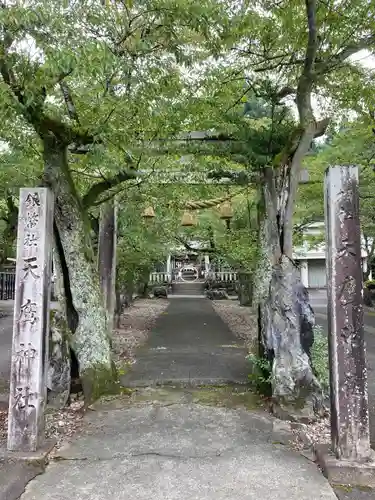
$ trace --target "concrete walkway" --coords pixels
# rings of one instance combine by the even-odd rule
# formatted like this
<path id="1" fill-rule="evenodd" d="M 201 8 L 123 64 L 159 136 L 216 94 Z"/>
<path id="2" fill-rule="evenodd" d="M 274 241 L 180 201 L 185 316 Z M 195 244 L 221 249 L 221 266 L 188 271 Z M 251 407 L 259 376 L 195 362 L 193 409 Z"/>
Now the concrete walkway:
<path id="1" fill-rule="evenodd" d="M 247 353 L 242 344 L 238 346 L 238 341 L 233 335 L 227 326 L 215 312 L 210 301 L 198 298 L 174 298 L 165 312 L 158 320 L 152 334 L 145 346 L 138 351 L 136 364 L 129 374 L 122 378 L 121 383 L 127 387 L 137 387 L 164 384 L 177 383 L 190 385 L 232 383 L 242 384 L 248 382 L 248 363 L 245 358 Z"/>
<path id="2" fill-rule="evenodd" d="M 208 387 L 206 382 L 246 382 L 245 350 L 236 346 L 236 340 L 215 312 L 209 300 L 189 299 L 174 299 L 166 313 L 158 321 L 147 345 L 140 350 L 135 368 L 126 379 L 128 385 L 172 382 L 173 386 L 140 388 L 127 395 L 98 403 L 86 416 L 86 427 L 72 442 L 54 454 L 45 472 L 29 483 L 20 500 L 104 500 L 108 498 L 119 500 L 242 500 L 335 500 L 336 496 L 327 482 L 314 464 L 281 443 L 284 434 L 272 417 L 257 406 L 258 399 L 243 386 Z M 187 387 L 179 387 L 180 382 L 190 382 Z M 194 386 L 204 381 L 207 385 L 199 388 Z"/>
<path id="3" fill-rule="evenodd" d="M 104 500 L 108 498 L 119 500 L 131 499 L 138 500 L 242 500 L 336 500 L 335 494 L 315 465 L 299 455 L 276 443 L 280 440 L 273 430 L 272 420 L 262 412 L 206 406 L 199 403 L 199 394 L 186 393 L 179 390 L 149 389 L 133 396 L 132 401 L 122 400 L 98 406 L 95 412 L 88 412 L 86 431 L 69 446 L 59 451 L 43 475 L 39 476 L 29 484 L 20 500 Z"/>

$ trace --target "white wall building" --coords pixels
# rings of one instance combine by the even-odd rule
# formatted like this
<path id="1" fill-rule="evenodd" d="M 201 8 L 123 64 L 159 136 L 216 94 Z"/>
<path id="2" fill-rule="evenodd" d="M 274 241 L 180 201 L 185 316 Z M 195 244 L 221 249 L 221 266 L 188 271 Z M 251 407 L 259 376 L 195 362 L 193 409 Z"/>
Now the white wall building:
<path id="1" fill-rule="evenodd" d="M 324 236 L 324 223 L 313 223 L 304 232 L 305 237 L 303 245 L 295 248 L 293 257 L 300 264 L 301 278 L 302 283 L 308 288 L 324 288 L 327 286 L 326 269 L 326 260 Z M 367 254 L 362 244 L 362 264 L 364 272 L 367 268 Z M 324 242 L 314 245 L 311 240 L 311 237 L 318 237 L 322 236 Z"/>

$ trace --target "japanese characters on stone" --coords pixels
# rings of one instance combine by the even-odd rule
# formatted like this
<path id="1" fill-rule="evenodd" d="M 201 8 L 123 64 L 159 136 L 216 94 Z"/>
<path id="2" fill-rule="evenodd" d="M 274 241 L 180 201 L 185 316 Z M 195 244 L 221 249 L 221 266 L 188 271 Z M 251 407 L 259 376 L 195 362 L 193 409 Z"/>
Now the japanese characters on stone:
<path id="1" fill-rule="evenodd" d="M 32 340 L 35 333 L 35 328 L 39 320 L 38 304 L 34 295 L 41 291 L 41 285 L 34 282 L 41 279 L 39 251 L 41 212 L 41 201 L 38 192 L 28 192 L 24 202 L 24 232 L 22 246 L 23 251 L 20 278 L 20 285 L 24 292 L 19 308 L 18 322 L 19 326 L 18 344 L 15 348 L 13 359 L 15 366 L 14 376 L 16 385 L 13 396 L 13 410 L 23 412 L 30 407 L 35 407 L 29 402 L 34 398 L 38 398 L 38 392 L 31 392 L 33 363 L 37 359 L 38 351 L 34 346 Z"/>
<path id="2" fill-rule="evenodd" d="M 47 188 L 21 189 L 18 225 L 16 283 L 12 355 L 11 382 L 8 421 L 8 449 L 16 451 L 35 451 L 41 444 L 44 434 L 44 409 L 46 397 L 45 358 L 48 351 L 48 329 L 50 290 L 53 217 L 53 196 Z"/>
<path id="3" fill-rule="evenodd" d="M 38 192 L 29 192 L 26 197 L 24 203 L 24 209 L 25 213 L 24 222 L 23 255 L 22 275 L 21 278 L 26 294 L 20 308 L 20 322 L 24 324 L 28 322 L 33 326 L 38 320 L 37 302 L 33 302 L 32 297 L 28 297 L 27 294 L 31 288 L 27 283 L 40 279 L 40 267 L 38 245 L 40 241 L 40 234 L 41 200 Z M 39 289 L 39 286 L 32 286 L 33 290 Z"/>

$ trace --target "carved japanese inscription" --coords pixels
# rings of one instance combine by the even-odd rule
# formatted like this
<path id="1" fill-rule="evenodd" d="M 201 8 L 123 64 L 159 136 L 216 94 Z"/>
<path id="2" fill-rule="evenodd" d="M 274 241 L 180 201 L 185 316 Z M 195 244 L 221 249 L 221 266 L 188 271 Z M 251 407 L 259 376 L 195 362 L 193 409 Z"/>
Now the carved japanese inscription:
<path id="1" fill-rule="evenodd" d="M 332 447 L 338 459 L 361 460 L 368 460 L 371 455 L 369 436 L 368 400 L 363 321 L 361 250 L 361 237 L 358 202 L 358 167 L 331 167 L 327 170 L 325 183 L 326 227 L 326 251 L 328 282 L 328 316 L 330 359 L 331 404 L 331 423 Z"/>
<path id="2" fill-rule="evenodd" d="M 36 263 L 37 259 L 38 258 L 34 256 L 32 257 L 24 258 L 24 265 L 23 269 L 24 273 L 25 273 L 23 278 L 26 279 L 30 273 L 34 279 L 41 277 L 37 273 L 38 268 L 38 264 Z"/>
<path id="3" fill-rule="evenodd" d="M 37 246 L 40 238 L 39 234 L 40 233 L 27 231 L 26 233 L 25 231 L 24 243 L 25 247 L 30 247 Z"/>
<path id="4" fill-rule="evenodd" d="M 15 299 L 10 392 L 8 427 L 8 449 L 15 451 L 34 451 L 41 446 L 44 439 L 44 411 L 46 398 L 45 361 L 48 350 L 48 332 L 52 245 L 53 209 L 53 197 L 46 187 L 36 189 L 21 189 L 18 225 L 16 279 L 16 294 Z"/>

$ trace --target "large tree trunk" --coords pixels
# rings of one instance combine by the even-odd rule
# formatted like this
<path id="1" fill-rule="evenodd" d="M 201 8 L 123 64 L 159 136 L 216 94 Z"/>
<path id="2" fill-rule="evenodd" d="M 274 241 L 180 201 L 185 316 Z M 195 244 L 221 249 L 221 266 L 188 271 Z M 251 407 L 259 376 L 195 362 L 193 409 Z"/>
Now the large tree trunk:
<path id="1" fill-rule="evenodd" d="M 68 401 L 70 393 L 71 383 L 71 361 L 69 340 L 71 336 L 67 321 L 65 308 L 58 311 L 51 311 L 50 328 L 50 342 L 47 386 L 48 388 L 48 404 L 55 407 L 60 408 L 64 407 Z M 60 305 L 64 302 L 65 292 L 64 294 L 63 276 L 58 251 L 55 245 L 53 256 L 53 264 L 55 280 L 54 283 L 54 294 Z"/>
<path id="2" fill-rule="evenodd" d="M 70 174 L 67 161 L 67 148 L 50 135 L 44 139 L 45 181 L 51 188 L 55 195 L 55 236 L 63 275 L 65 295 L 61 310 L 66 311 L 67 322 L 72 334 L 70 345 L 74 352 L 79 364 L 79 373 L 87 405 L 102 394 L 113 390 L 116 379 L 116 371 L 111 357 L 110 338 L 105 308 L 104 307 L 89 234 L 89 222 L 86 218 L 73 184 Z"/>
<path id="3" fill-rule="evenodd" d="M 293 404 L 311 403 L 316 411 L 321 410 L 322 398 L 320 386 L 314 375 L 310 355 L 310 350 L 313 343 L 313 327 L 315 323 L 314 314 L 309 302 L 308 292 L 302 284 L 298 270 L 290 255 L 284 253 L 282 220 L 286 202 L 285 193 L 277 192 L 274 184 L 269 181 L 273 178 L 267 177 L 264 184 L 263 219 L 260 224 L 259 238 L 260 246 L 260 253 L 255 285 L 256 295 L 255 299 L 258 304 L 261 346 L 265 354 L 272 362 L 272 391 L 276 408 Z M 267 175 L 274 175 L 269 171 Z"/>
<path id="4" fill-rule="evenodd" d="M 314 315 L 309 303 L 307 291 L 301 283 L 295 264 L 286 256 L 282 255 L 279 263 L 275 264 L 272 269 L 272 275 L 268 295 L 263 305 L 262 324 L 264 345 L 273 360 L 272 372 L 273 388 L 273 395 L 279 403 L 291 403 L 300 402 L 311 397 L 315 405 L 317 390 L 320 394 L 320 387 L 313 373 L 310 355 L 310 351 L 313 344 L 313 337 Z"/>
<path id="5" fill-rule="evenodd" d="M 289 403 L 301 403 L 310 400 L 316 411 L 322 408 L 322 392 L 319 384 L 314 375 L 309 353 L 313 340 L 314 313 L 309 303 L 307 290 L 303 286 L 293 260 L 293 218 L 300 174 L 303 160 L 309 149 L 314 138 L 324 134 L 330 119 L 325 119 L 318 122 L 314 118 L 311 99 L 313 87 L 316 80 L 315 61 L 319 45 L 316 17 L 317 1 L 306 1 L 306 13 L 308 37 L 303 68 L 298 80 L 296 95 L 296 101 L 299 118 L 299 126 L 291 135 L 290 140 L 273 166 L 265 168 L 263 182 L 264 194 L 264 239 L 265 251 L 262 255 L 269 261 L 267 281 L 268 287 L 265 295 L 260 297 L 261 329 L 262 343 L 272 360 L 273 397 L 278 404 Z"/>

